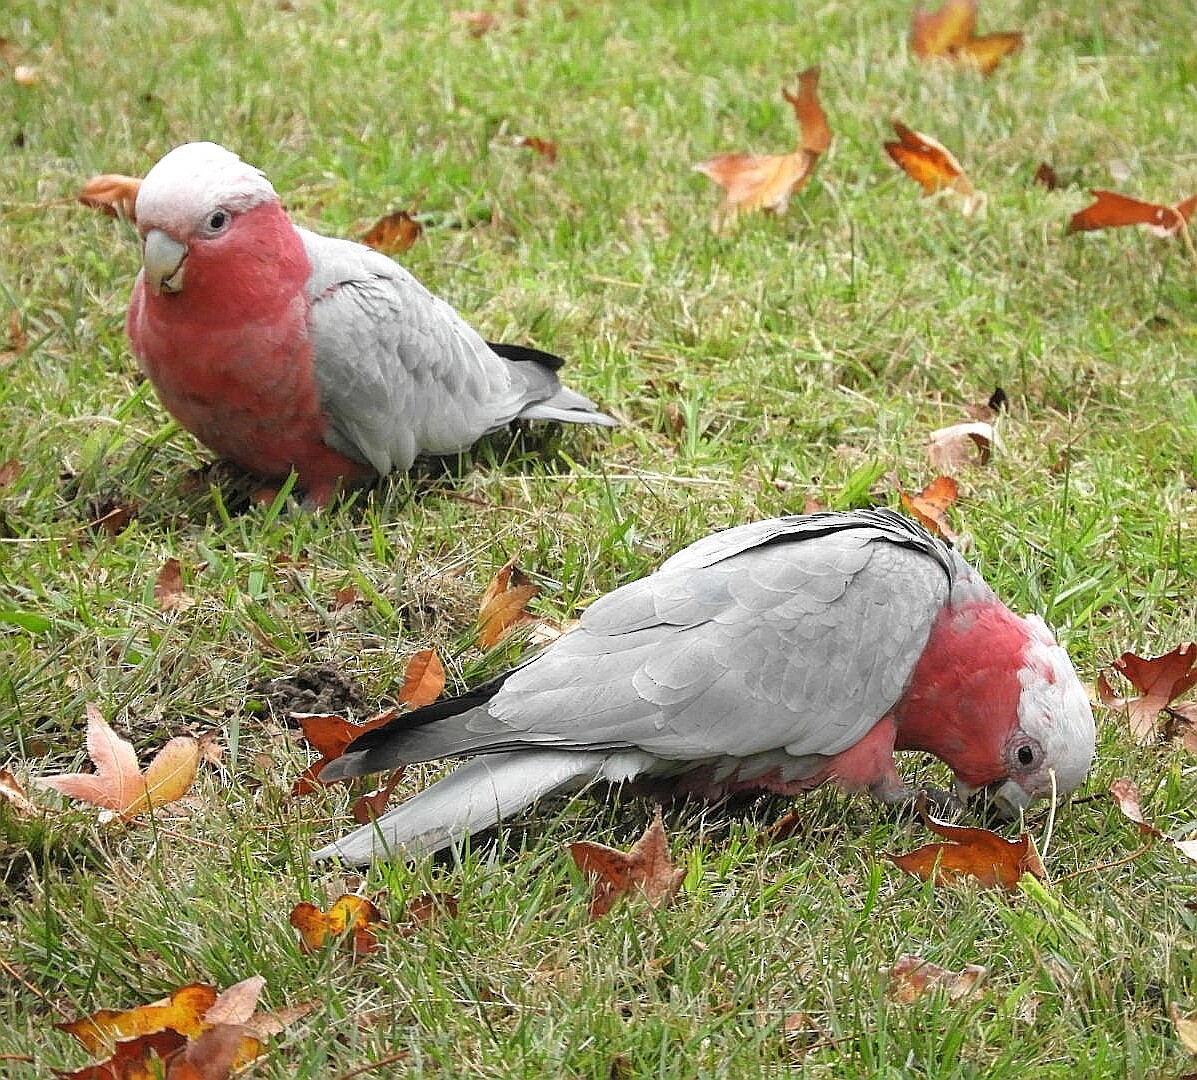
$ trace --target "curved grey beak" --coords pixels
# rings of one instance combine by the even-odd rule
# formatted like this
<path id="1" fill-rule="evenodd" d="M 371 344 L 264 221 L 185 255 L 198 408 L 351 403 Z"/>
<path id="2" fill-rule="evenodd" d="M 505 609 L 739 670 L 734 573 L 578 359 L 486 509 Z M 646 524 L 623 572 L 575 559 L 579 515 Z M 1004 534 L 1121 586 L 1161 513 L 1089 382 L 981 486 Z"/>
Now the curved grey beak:
<path id="1" fill-rule="evenodd" d="M 173 239 L 160 229 L 151 229 L 146 234 L 143 245 L 143 266 L 147 282 L 155 294 L 179 292 L 183 288 L 184 262 L 188 253 L 187 247 Z"/>

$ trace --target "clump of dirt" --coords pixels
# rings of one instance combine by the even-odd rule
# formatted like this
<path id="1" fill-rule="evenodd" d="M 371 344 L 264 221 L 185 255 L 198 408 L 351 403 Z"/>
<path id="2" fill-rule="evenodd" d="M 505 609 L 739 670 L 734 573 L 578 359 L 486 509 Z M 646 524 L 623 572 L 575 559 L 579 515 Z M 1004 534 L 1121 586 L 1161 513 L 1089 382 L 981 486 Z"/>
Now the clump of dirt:
<path id="1" fill-rule="evenodd" d="M 289 726 L 295 726 L 289 719 L 291 713 L 316 713 L 341 715 L 350 718 L 367 714 L 365 697 L 359 685 L 342 671 L 329 664 L 300 669 L 290 676 L 257 680 L 249 689 L 260 710 L 269 710 L 276 719 Z M 255 702 L 251 701 L 249 707 L 253 710 Z"/>

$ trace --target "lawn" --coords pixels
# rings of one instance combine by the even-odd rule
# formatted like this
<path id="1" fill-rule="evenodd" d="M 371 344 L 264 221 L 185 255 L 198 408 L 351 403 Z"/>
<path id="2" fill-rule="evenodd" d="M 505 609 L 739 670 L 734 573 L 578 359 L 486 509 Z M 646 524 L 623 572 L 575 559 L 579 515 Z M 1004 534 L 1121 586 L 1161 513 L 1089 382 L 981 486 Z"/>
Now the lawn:
<path id="1" fill-rule="evenodd" d="M 1192 236 L 1163 241 L 1138 228 L 1067 236 L 1064 225 L 1102 187 L 1173 205 L 1197 191 L 1196 67 L 1188 3 L 982 2 L 981 30 L 1023 29 L 1027 46 L 987 77 L 910 56 L 908 3 L 498 2 L 483 34 L 441 3 L 6 2 L 0 25 L 0 461 L 14 463 L 0 489 L 0 759 L 47 812 L 30 820 L 0 799 L 0 1073 L 21 1080 L 83 1065 L 88 1057 L 53 1022 L 154 1000 L 185 984 L 264 976 L 269 1009 L 315 1001 L 251 1070 L 259 1077 L 742 1077 L 804 1070 L 814 1076 L 1169 1077 L 1196 1070 L 1167 1013 L 1197 1010 L 1197 867 L 1162 842 L 1148 848 L 1105 793 L 1119 775 L 1136 780 L 1149 818 L 1176 839 L 1194 836 L 1197 767 L 1179 744 L 1138 745 L 1100 708 L 1097 763 L 1085 788 L 1055 815 L 1046 891 L 1009 895 L 968 885 L 932 889 L 884 859 L 926 840 L 925 829 L 827 789 L 805 798 L 799 836 L 770 845 L 761 834 L 790 805 L 766 800 L 741 811 L 675 805 L 664 818 L 685 886 L 668 909 L 629 904 L 590 924 L 587 885 L 566 850 L 578 838 L 628 846 L 654 814 L 642 799 L 545 805 L 455 862 L 378 866 L 357 877 L 306 855 L 352 824 L 342 788 L 292 799 L 289 789 L 309 760 L 276 683 L 317 669 L 325 700 L 362 719 L 393 701 L 410 656 L 437 647 L 453 690 L 473 685 L 519 655 L 519 642 L 484 653 L 475 644 L 478 597 L 510 556 L 541 586 L 533 610 L 559 621 L 713 529 L 806 506 L 892 505 L 933 478 L 927 437 L 1003 389 L 1008 398 L 991 460 L 964 466 L 951 519 L 971 560 L 1015 611 L 1043 614 L 1090 685 L 1126 649 L 1151 656 L 1197 638 L 1197 293 Z M 490 339 L 528 343 L 566 357 L 565 379 L 622 420 L 616 432 L 576 429 L 492 438 L 450 478 L 426 469 L 312 515 L 285 499 L 263 506 L 164 412 L 131 357 L 122 322 L 139 255 L 134 229 L 73 202 L 86 178 L 105 171 L 141 175 L 174 144 L 218 140 L 267 172 L 298 223 L 357 239 L 387 210 L 414 210 L 425 232 L 400 260 Z M 36 787 L 33 778 L 82 766 L 86 704 L 93 703 L 147 758 L 172 735 L 218 731 L 223 750 L 186 799 L 132 826 L 97 823 L 95 812 Z M 835 141 L 785 216 L 750 213 L 722 234 L 710 228 L 720 192 L 691 166 L 720 152 L 788 153 L 797 133 L 781 88 L 814 63 Z M 349 891 L 369 893 L 391 925 L 375 954 L 301 953 L 287 912 Z M 950 146 L 986 200 L 970 217 L 948 196 L 925 199 L 882 150 L 894 116 Z M 894 1001 L 881 972 L 904 953 L 989 970 L 974 995 Z M 404 920 L 411 899 L 432 891 L 457 898 L 457 915 L 414 928 Z M 161 611 L 153 583 L 168 558 L 180 560 L 188 606 Z M 912 777 L 943 783 L 941 767 L 915 756 L 901 764 Z M 519 143 L 521 135 L 555 140 L 555 164 Z M 1032 182 L 1043 160 L 1062 177 L 1055 191 Z M 1026 826 L 1042 842 L 1049 812 L 1038 807 Z M 399 791 L 410 795 L 431 773 L 415 769 Z"/>

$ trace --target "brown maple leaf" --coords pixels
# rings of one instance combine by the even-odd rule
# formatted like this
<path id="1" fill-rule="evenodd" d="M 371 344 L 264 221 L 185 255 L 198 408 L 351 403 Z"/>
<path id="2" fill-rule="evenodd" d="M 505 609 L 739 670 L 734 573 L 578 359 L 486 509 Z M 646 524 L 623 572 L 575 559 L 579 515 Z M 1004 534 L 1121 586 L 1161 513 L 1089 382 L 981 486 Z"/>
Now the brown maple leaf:
<path id="1" fill-rule="evenodd" d="M 419 238 L 422 232 L 422 225 L 406 211 L 401 210 L 386 215 L 378 220 L 362 238 L 362 242 L 368 246 L 388 255 L 398 254 L 411 248 Z"/>
<path id="2" fill-rule="evenodd" d="M 518 147 L 531 149 L 548 163 L 552 164 L 557 161 L 559 149 L 555 141 L 537 136 L 527 136 L 521 135 L 516 137 L 514 144 Z"/>
<path id="3" fill-rule="evenodd" d="M 926 813 L 924 800 L 920 800 L 920 810 L 928 827 L 949 842 L 928 844 L 908 853 L 886 856 L 903 870 L 923 880 L 933 879 L 936 885 L 950 884 L 964 877 L 972 877 L 985 886 L 1014 890 L 1023 874 L 1027 873 L 1044 880 L 1046 874 L 1030 835 L 1024 832 L 1017 841 L 1009 841 L 987 829 L 952 825 L 934 818 Z"/>
<path id="4" fill-rule="evenodd" d="M 1130 820 L 1135 823 L 1143 834 L 1158 837 L 1164 835 L 1146 820 L 1142 810 L 1139 790 L 1136 784 L 1129 778 L 1119 778 L 1112 782 L 1108 790 L 1119 810 Z"/>
<path id="5" fill-rule="evenodd" d="M 361 734 L 384 725 L 397 715 L 398 708 L 391 708 L 381 712 L 363 724 L 356 724 L 338 715 L 332 714 L 292 714 L 298 721 L 306 739 L 320 755 L 319 759 L 308 767 L 294 783 L 291 794 L 297 796 L 310 793 L 325 784 L 319 778 L 320 772 L 328 763 L 342 755 L 349 744 Z"/>
<path id="6" fill-rule="evenodd" d="M 1126 715 L 1132 736 L 1138 744 L 1150 743 L 1159 737 L 1159 715 L 1171 705 L 1172 701 L 1197 685 L 1197 647 L 1192 643 L 1184 643 L 1170 652 L 1154 658 L 1145 658 L 1126 651 L 1113 665 L 1141 693 L 1136 697 L 1122 697 L 1115 693 L 1104 671 L 1100 673 L 1097 682 L 1098 695 L 1103 705 Z"/>
<path id="7" fill-rule="evenodd" d="M 934 534 L 952 542 L 957 538 L 949 523 L 946 511 L 956 501 L 960 488 L 953 478 L 942 475 L 934 478 L 919 493 L 912 495 L 899 488 L 899 498 L 904 510 Z"/>
<path id="8" fill-rule="evenodd" d="M 627 853 L 589 840 L 571 843 L 569 850 L 578 868 L 594 878 L 588 916 L 593 921 L 606 914 L 622 896 L 642 894 L 653 907 L 667 905 L 677 893 L 685 876 L 685 868 L 673 868 L 661 814 L 658 810 L 653 822 Z"/>
<path id="9" fill-rule="evenodd" d="M 1197 194 L 1174 206 L 1148 203 L 1112 191 L 1095 189 L 1091 191 L 1096 201 L 1072 216 L 1067 227 L 1067 232 L 1089 231 L 1140 224 L 1162 239 L 1176 236 L 1184 230 L 1197 208 Z"/>
<path id="10" fill-rule="evenodd" d="M 498 572 L 488 585 L 479 604 L 479 623 L 478 644 L 483 649 L 491 649 L 519 625 L 536 622 L 535 617 L 525 611 L 527 603 L 538 594 L 539 590 L 516 565 L 514 556 Z"/>
<path id="11" fill-rule="evenodd" d="M 25 792 L 10 770 L 6 769 L 0 769 L 0 800 L 12 808 L 14 813 L 20 817 L 31 817 L 39 814 L 40 810 L 27 796 Z"/>
<path id="12" fill-rule="evenodd" d="M 911 50 L 922 59 L 946 59 L 960 66 L 975 66 L 984 74 L 990 74 L 1002 59 L 1021 48 L 1024 36 L 1019 32 L 999 32 L 979 36 L 975 33 L 977 17 L 976 0 L 945 0 L 938 12 L 928 12 L 918 9 L 913 13 L 910 40 Z"/>
<path id="13" fill-rule="evenodd" d="M 93 177 L 87 181 L 79 195 L 79 200 L 83 205 L 100 210 L 109 216 L 121 218 L 136 223 L 135 204 L 141 182 L 140 178 L 116 174 L 103 174 Z"/>
<path id="14" fill-rule="evenodd" d="M 404 680 L 398 696 L 400 702 L 415 710 L 436 701 L 445 687 L 445 673 L 443 665 L 435 649 L 428 648 L 416 652 L 409 660 L 405 670 Z"/>
<path id="15" fill-rule="evenodd" d="M 793 108 L 800 127 L 799 149 L 791 153 L 778 155 L 758 155 L 738 153 L 718 155 L 692 166 L 694 170 L 703 174 L 725 190 L 725 198 L 716 210 L 713 222 L 714 231 L 721 231 L 735 221 L 740 213 L 761 210 L 780 214 L 785 212 L 790 198 L 802 190 L 812 174 L 819 157 L 830 145 L 832 135 L 825 113 L 818 100 L 817 91 L 819 67 L 811 67 L 800 73 L 796 93 L 783 88 L 783 95 Z"/>
<path id="16" fill-rule="evenodd" d="M 194 600 L 186 594 L 183 583 L 181 564 L 177 558 L 171 557 L 165 561 L 159 572 L 154 585 L 154 598 L 158 609 L 164 612 L 183 612 L 194 605 Z"/>
<path id="17" fill-rule="evenodd" d="M 913 130 L 895 118 L 891 121 L 899 141 L 886 141 L 884 146 L 891 159 L 922 188 L 925 197 L 944 191 L 952 192 L 962 197 L 961 209 L 966 216 L 975 212 L 983 204 L 983 197 L 975 188 L 955 155 L 936 139 L 926 134 Z"/>
<path id="18" fill-rule="evenodd" d="M 139 769 L 133 745 L 116 735 L 95 705 L 89 703 L 86 707 L 87 723 L 87 749 L 96 771 L 92 773 L 54 775 L 38 779 L 36 783 L 80 800 L 115 812 L 123 817 L 131 818 L 149 809 L 176 801 L 189 790 L 196 776 L 200 754 L 200 743 L 192 737 L 177 737 L 166 744 L 152 760 L 143 774 Z"/>
<path id="19" fill-rule="evenodd" d="M 375 951 L 379 948 L 375 929 L 386 925 L 377 907 L 368 898 L 347 893 L 336 900 L 326 912 L 310 902 L 301 902 L 294 907 L 289 916 L 289 923 L 300 932 L 300 947 L 303 952 L 318 951 L 331 942 L 338 943 L 358 957 Z"/>
<path id="20" fill-rule="evenodd" d="M 975 463 L 983 465 L 989 462 L 994 445 L 1001 446 L 993 424 L 983 421 L 960 422 L 934 431 L 929 435 L 928 457 L 931 465 L 942 473 L 950 473 L 964 466 Z"/>
<path id="21" fill-rule="evenodd" d="M 912 954 L 902 954 L 893 966 L 883 972 L 887 977 L 887 995 L 893 999 L 903 1003 L 910 1003 L 933 991 L 946 991 L 949 1000 L 954 1002 L 973 993 L 987 978 L 988 968 L 970 963 L 958 971 L 948 969 Z"/>

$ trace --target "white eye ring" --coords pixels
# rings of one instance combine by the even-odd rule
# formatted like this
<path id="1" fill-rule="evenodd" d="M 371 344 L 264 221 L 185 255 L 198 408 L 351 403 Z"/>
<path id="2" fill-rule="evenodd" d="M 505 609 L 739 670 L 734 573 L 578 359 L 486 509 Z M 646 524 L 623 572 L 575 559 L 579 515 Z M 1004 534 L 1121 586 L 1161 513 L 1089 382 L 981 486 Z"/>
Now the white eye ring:
<path id="1" fill-rule="evenodd" d="M 231 214 L 222 208 L 218 208 L 210 214 L 205 224 L 208 231 L 215 234 L 221 232 L 226 229 L 231 220 Z"/>

